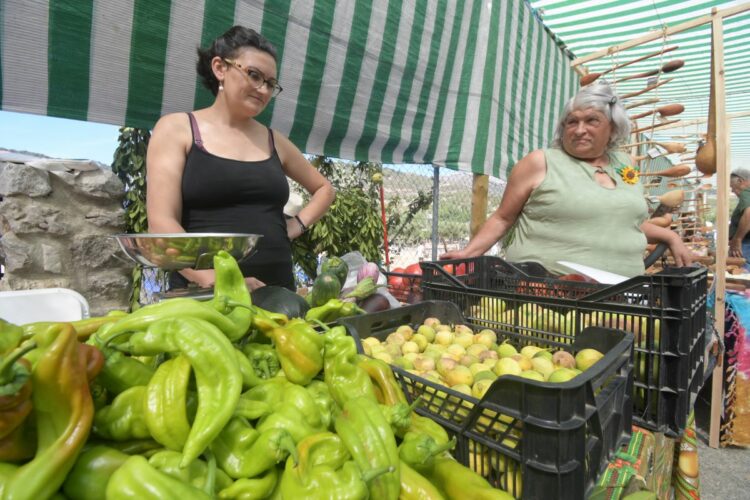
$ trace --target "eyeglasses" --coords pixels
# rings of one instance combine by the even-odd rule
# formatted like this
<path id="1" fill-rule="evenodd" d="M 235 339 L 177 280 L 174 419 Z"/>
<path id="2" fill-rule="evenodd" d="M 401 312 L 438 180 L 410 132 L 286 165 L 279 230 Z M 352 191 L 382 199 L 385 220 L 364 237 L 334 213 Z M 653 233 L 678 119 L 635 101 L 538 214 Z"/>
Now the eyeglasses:
<path id="1" fill-rule="evenodd" d="M 250 83 L 257 89 L 261 89 L 265 84 L 271 91 L 274 98 L 283 90 L 276 79 L 266 79 L 264 75 L 257 69 L 252 67 L 244 67 L 235 61 L 224 58 L 223 60 L 227 63 L 233 66 L 248 76 Z"/>

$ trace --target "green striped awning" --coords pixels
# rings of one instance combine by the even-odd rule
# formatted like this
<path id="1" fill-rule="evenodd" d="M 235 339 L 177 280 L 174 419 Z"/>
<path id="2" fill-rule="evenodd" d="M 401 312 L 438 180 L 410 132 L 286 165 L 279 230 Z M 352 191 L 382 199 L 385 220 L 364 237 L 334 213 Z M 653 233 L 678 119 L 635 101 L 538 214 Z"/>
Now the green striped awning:
<path id="1" fill-rule="evenodd" d="M 556 36 L 579 58 L 592 53 L 639 37 L 653 31 L 661 31 L 664 26 L 672 27 L 711 13 L 712 8 L 724 9 L 744 4 L 748 1 L 712 0 L 530 0 L 535 12 Z M 670 36 L 665 40 L 660 39 L 587 63 L 586 67 L 592 72 L 601 72 L 615 65 L 659 50 L 663 47 L 677 45 L 678 49 L 665 55 L 634 64 L 607 76 L 610 81 L 621 77 L 659 68 L 661 64 L 673 59 L 683 59 L 686 66 L 671 74 L 666 74 L 661 78 L 674 77 L 673 81 L 655 91 L 631 99 L 635 100 L 657 97 L 662 100 L 657 106 L 669 103 L 683 103 L 686 111 L 678 117 L 686 121 L 707 117 L 710 76 L 711 50 L 711 23 Z M 724 45 L 726 100 L 727 113 L 733 114 L 750 112 L 750 58 L 747 54 L 750 43 L 750 11 L 724 18 Z M 731 166 L 735 168 L 750 165 L 750 116 L 731 119 Z M 676 140 L 690 142 L 696 132 L 706 132 L 705 124 L 655 132 L 654 138 L 663 141 Z M 645 88 L 646 79 L 627 80 L 616 85 L 618 93 L 624 94 Z"/>
<path id="2" fill-rule="evenodd" d="M 211 104 L 211 95 L 198 85 L 195 73 L 196 46 L 204 45 L 235 23 L 259 29 L 279 50 L 279 78 L 284 90 L 259 119 L 284 133 L 304 152 L 358 160 L 370 160 L 388 163 L 424 163 L 504 177 L 507 168 L 529 151 L 549 143 L 556 115 L 578 86 L 567 53 L 559 47 L 523 0 L 1 0 L 0 5 L 0 99 L 1 109 L 138 127 L 151 127 L 163 113 L 186 111 Z"/>

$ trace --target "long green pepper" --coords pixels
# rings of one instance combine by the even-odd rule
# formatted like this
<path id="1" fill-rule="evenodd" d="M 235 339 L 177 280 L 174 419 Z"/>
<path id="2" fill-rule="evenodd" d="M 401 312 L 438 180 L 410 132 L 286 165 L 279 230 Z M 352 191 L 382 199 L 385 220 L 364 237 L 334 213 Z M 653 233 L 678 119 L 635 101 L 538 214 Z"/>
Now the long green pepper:
<path id="1" fill-rule="evenodd" d="M 242 379 L 233 346 L 226 336 L 213 324 L 196 318 L 187 317 L 167 319 L 154 323 L 144 332 L 137 332 L 121 347 L 137 355 L 155 355 L 163 352 L 180 353 L 188 358 L 195 374 L 198 396 L 198 406 L 195 418 L 183 450 L 183 460 L 181 466 L 185 467 L 193 460 L 198 457 L 221 431 L 233 414 L 242 390 Z"/>
<path id="2" fill-rule="evenodd" d="M 190 430 L 187 411 L 187 395 L 191 369 L 190 362 L 186 355 L 181 355 L 166 361 L 159 366 L 146 387 L 144 413 L 146 426 L 152 438 L 170 450 L 181 451 L 186 443 Z"/>
<path id="3" fill-rule="evenodd" d="M 370 492 L 373 498 L 388 500 L 395 500 L 399 497 L 400 485 L 399 457 L 395 438 L 387 421 L 380 410 L 378 404 L 366 398 L 356 398 L 348 401 L 345 405 L 342 412 L 335 420 L 335 426 L 336 432 L 342 440 L 359 468 L 363 471 L 379 470 L 385 467 L 393 467 L 394 471 L 381 475 L 373 480 L 370 486 Z"/>

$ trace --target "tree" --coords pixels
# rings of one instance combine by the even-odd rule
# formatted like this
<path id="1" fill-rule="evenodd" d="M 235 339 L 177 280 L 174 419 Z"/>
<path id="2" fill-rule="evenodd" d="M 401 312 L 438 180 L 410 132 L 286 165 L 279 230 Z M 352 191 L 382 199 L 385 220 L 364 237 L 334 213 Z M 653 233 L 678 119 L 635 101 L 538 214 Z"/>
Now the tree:
<path id="1" fill-rule="evenodd" d="M 146 154 L 150 133 L 148 129 L 121 127 L 118 140 L 119 144 L 115 152 L 112 167 L 113 172 L 118 176 L 125 186 L 125 197 L 123 203 L 125 211 L 125 231 L 129 233 L 136 233 L 147 232 L 148 226 L 146 208 Z M 133 268 L 132 279 L 133 283 L 130 298 L 131 308 L 137 308 L 139 304 L 140 291 L 142 278 L 142 267 L 139 263 Z"/>

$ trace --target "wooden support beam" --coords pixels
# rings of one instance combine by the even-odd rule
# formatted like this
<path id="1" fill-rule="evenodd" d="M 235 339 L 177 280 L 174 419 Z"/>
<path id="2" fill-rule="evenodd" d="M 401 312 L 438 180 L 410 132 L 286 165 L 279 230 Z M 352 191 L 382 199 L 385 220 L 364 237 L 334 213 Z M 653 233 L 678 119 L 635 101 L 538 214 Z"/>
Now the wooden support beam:
<path id="1" fill-rule="evenodd" d="M 729 150 L 729 123 L 726 115 L 724 51 L 723 42 L 723 18 L 715 11 L 712 23 L 712 71 L 711 78 L 714 92 L 716 119 L 717 190 L 716 229 L 717 227 L 715 282 L 715 328 L 720 338 L 724 337 L 725 327 L 726 264 L 728 255 L 728 224 L 729 170 L 728 166 Z M 724 402 L 723 393 L 723 353 L 719 353 L 718 361 L 713 372 L 711 398 L 709 440 L 709 446 L 718 449 L 722 410 Z M 744 6 L 750 8 L 750 4 Z"/>
<path id="2" fill-rule="evenodd" d="M 609 47 L 585 56 L 574 59 L 571 63 L 571 67 L 575 67 L 597 59 L 641 45 L 661 38 L 688 30 L 706 24 L 710 23 L 717 18 L 721 19 L 728 17 L 750 10 L 750 2 L 720 10 L 714 9 L 712 14 L 699 17 L 672 27 L 666 27 L 662 30 L 658 30 L 620 44 Z"/>
<path id="3" fill-rule="evenodd" d="M 472 193 L 471 214 L 470 229 L 471 239 L 475 236 L 479 229 L 486 219 L 488 199 L 489 176 L 484 174 L 477 174 L 473 174 Z"/>

